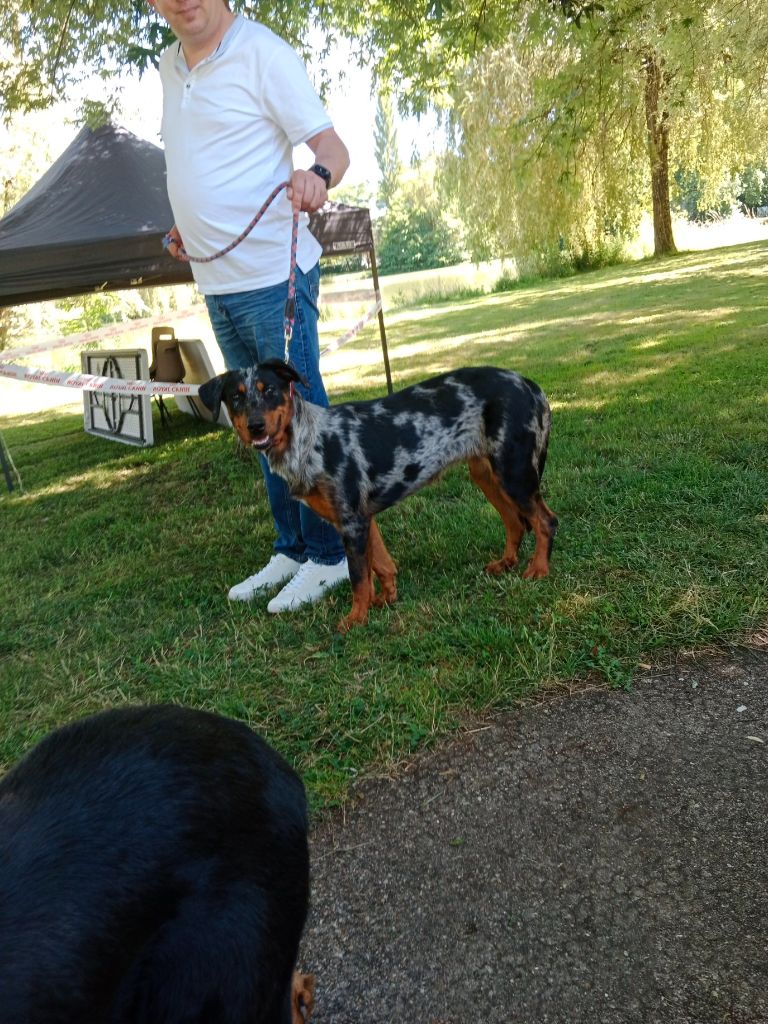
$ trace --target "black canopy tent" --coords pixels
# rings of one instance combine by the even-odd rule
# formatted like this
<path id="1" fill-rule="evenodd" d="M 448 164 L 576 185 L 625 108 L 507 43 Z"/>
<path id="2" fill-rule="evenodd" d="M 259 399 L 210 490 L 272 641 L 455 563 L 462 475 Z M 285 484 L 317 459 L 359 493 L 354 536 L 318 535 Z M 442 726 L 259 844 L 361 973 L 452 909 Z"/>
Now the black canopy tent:
<path id="1" fill-rule="evenodd" d="M 160 148 L 111 123 L 94 131 L 85 126 L 50 168 L 13 208 L 0 220 L 0 308 L 91 292 L 187 283 L 193 280 L 189 265 L 172 259 L 162 248 L 162 238 L 174 221 L 166 191 L 164 154 Z M 311 228 L 322 245 L 324 256 L 368 253 L 377 297 L 379 288 L 371 220 L 368 209 L 330 203 L 311 218 Z M 378 314 L 388 390 L 391 382 L 382 310 Z"/>
<path id="2" fill-rule="evenodd" d="M 12 209 L 0 221 L 0 306 L 8 306 L 102 290 L 183 283 L 191 280 L 190 268 L 171 259 L 162 250 L 162 237 L 174 222 L 166 192 L 163 150 L 118 127 L 108 125 L 94 131 L 84 127 L 58 159 Z"/>

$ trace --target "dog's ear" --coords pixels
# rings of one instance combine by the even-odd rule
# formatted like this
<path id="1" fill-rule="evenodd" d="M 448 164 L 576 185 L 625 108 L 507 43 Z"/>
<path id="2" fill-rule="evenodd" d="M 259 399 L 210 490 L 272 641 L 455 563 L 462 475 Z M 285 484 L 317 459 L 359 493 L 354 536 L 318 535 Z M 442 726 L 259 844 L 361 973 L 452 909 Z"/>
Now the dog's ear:
<path id="1" fill-rule="evenodd" d="M 221 406 L 223 391 L 229 373 L 224 373 L 209 380 L 200 386 L 198 391 L 198 395 L 201 401 L 211 413 L 214 422 L 218 421 Z"/>
<path id="2" fill-rule="evenodd" d="M 294 969 L 292 981 L 292 1024 L 306 1024 L 313 1012 L 315 999 L 315 975 L 303 975 Z"/>
<path id="3" fill-rule="evenodd" d="M 285 382 L 298 382 L 307 387 L 309 386 L 307 381 L 291 364 L 279 359 L 271 359 L 258 364 L 259 369 L 267 369 L 275 373 L 279 378 Z"/>

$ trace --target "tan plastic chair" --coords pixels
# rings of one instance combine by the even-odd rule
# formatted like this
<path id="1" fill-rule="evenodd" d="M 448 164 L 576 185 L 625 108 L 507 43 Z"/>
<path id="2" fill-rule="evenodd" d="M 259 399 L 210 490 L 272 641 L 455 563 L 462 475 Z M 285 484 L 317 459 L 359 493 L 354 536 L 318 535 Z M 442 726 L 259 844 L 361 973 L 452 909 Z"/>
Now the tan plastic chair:
<path id="1" fill-rule="evenodd" d="M 163 327 L 152 328 L 151 345 L 151 354 L 152 360 L 149 370 L 150 380 L 172 383 L 179 383 L 184 380 L 185 368 L 180 352 L 174 329 L 170 327 Z M 154 395 L 160 411 L 161 423 L 166 426 L 170 426 L 170 417 L 162 395 Z"/>

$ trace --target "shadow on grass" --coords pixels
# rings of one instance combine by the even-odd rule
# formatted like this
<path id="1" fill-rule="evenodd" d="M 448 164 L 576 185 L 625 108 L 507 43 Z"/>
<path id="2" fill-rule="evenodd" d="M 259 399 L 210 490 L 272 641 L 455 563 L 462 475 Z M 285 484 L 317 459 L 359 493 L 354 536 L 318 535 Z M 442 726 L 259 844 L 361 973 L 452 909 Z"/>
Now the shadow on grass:
<path id="1" fill-rule="evenodd" d="M 49 412 L 4 418 L 2 424 L 4 435 L 28 495 L 67 481 L 70 488 L 77 488 L 79 480 L 91 474 L 101 475 L 107 485 L 113 474 L 123 469 L 127 472 L 138 472 L 141 468 L 166 463 L 177 458 L 186 441 L 206 436 L 212 438 L 227 432 L 178 412 L 171 414 L 171 428 L 163 426 L 155 410 L 153 421 L 155 444 L 146 448 L 125 444 L 88 434 L 84 431 L 82 414 Z"/>

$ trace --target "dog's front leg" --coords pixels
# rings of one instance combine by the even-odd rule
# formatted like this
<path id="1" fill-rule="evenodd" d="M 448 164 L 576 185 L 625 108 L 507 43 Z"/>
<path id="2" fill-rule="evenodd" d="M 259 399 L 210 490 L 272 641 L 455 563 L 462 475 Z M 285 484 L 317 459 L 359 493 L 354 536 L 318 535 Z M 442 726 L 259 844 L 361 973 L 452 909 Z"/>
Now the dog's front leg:
<path id="1" fill-rule="evenodd" d="M 373 603 L 377 608 L 394 602 L 397 598 L 397 588 L 396 583 L 397 567 L 390 555 L 382 538 L 375 519 L 371 519 L 368 547 L 370 555 L 370 563 L 372 571 L 378 579 L 381 587 L 381 594 L 373 596 Z"/>
<path id="2" fill-rule="evenodd" d="M 353 595 L 353 601 L 350 613 L 338 622 L 338 630 L 344 632 L 357 625 L 367 624 L 369 610 L 374 598 L 370 551 L 370 532 L 371 522 L 370 518 L 356 517 L 354 519 L 344 522 L 340 531 L 347 558 L 349 574 Z"/>

